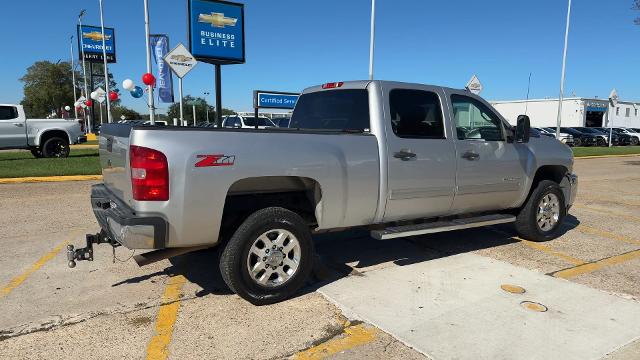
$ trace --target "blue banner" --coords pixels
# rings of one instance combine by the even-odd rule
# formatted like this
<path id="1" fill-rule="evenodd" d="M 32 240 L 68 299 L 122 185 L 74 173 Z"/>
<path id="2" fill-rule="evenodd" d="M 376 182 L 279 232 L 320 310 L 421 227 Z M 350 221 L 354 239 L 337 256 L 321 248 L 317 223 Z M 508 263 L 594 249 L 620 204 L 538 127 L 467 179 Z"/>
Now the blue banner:
<path id="1" fill-rule="evenodd" d="M 292 94 L 286 94 L 262 92 L 257 92 L 257 107 L 260 108 L 290 109 L 294 108 L 300 95 Z"/>
<path id="2" fill-rule="evenodd" d="M 103 62 L 103 36 L 101 27 L 83 25 L 81 30 L 78 24 L 77 30 L 78 34 L 78 44 L 80 60 L 82 60 L 83 51 L 84 52 L 85 61 L 96 62 Z M 115 31 L 113 28 L 104 28 L 104 36 L 107 59 L 108 63 L 116 63 L 116 58 Z"/>
<path id="3" fill-rule="evenodd" d="M 189 49 L 196 59 L 206 62 L 220 64 L 236 64 L 245 62 L 244 35 L 244 5 L 224 1 L 208 0 L 188 0 L 189 8 Z"/>
<path id="4" fill-rule="evenodd" d="M 174 101 L 172 77 L 172 73 L 169 67 L 164 60 L 164 58 L 169 51 L 169 38 L 165 35 L 150 35 L 150 41 L 151 51 L 158 69 L 157 76 L 156 88 L 158 92 L 158 96 L 161 101 L 165 103 L 173 103 Z"/>

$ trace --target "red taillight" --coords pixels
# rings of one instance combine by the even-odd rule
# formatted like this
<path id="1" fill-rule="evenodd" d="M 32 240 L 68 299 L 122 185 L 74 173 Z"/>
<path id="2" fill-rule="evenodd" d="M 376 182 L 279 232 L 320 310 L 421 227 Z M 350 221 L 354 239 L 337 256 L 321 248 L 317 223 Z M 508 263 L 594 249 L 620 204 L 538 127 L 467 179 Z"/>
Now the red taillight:
<path id="1" fill-rule="evenodd" d="M 130 145 L 130 156 L 131 178 L 133 194 L 133 199 L 141 201 L 165 201 L 169 200 L 169 179 L 168 164 L 166 156 L 161 152 L 156 150 L 138 146 Z"/>
<path id="2" fill-rule="evenodd" d="M 332 89 L 341 87 L 344 83 L 345 82 L 334 82 L 330 83 L 326 83 L 322 85 L 322 89 Z"/>

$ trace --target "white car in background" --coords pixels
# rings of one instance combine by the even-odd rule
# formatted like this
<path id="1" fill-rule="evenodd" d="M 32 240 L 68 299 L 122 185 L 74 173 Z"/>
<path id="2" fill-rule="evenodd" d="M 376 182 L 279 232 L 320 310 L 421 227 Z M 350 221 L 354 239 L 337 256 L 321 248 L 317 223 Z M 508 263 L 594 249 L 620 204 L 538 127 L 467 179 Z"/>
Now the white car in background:
<path id="1" fill-rule="evenodd" d="M 632 137 L 631 140 L 631 145 L 634 146 L 640 144 L 640 133 L 634 129 L 632 128 L 613 128 L 616 130 Z"/>
<path id="2" fill-rule="evenodd" d="M 571 146 L 573 146 L 574 143 L 573 136 L 569 134 L 561 132 L 560 135 L 560 141 L 565 144 Z M 546 135 L 550 135 L 555 138 L 555 129 L 547 127 L 545 128 L 534 128 L 537 130 Z"/>
<path id="3" fill-rule="evenodd" d="M 252 116 L 231 115 L 223 118 L 222 127 L 225 128 L 237 128 L 256 129 L 256 118 Z M 259 116 L 257 120 L 258 125 L 257 129 L 263 129 L 273 127 L 277 127 L 269 118 L 265 117 Z"/>

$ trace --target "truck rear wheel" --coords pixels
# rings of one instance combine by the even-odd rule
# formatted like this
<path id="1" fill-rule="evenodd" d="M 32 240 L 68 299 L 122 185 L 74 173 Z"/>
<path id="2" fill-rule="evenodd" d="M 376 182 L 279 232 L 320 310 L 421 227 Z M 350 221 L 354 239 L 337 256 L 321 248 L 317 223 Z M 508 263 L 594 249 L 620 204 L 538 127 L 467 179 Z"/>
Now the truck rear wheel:
<path id="1" fill-rule="evenodd" d="M 255 305 L 265 305 L 285 300 L 301 288 L 311 271 L 314 251 L 310 230 L 304 220 L 298 215 L 284 208 L 272 207 L 257 211 L 248 217 L 240 226 L 228 242 L 222 252 L 220 262 L 220 269 L 223 279 L 230 289 L 244 299 Z"/>
<path id="2" fill-rule="evenodd" d="M 46 140 L 42 146 L 42 152 L 45 158 L 65 158 L 69 156 L 70 149 L 68 141 L 59 137 L 53 137 Z"/>
<path id="3" fill-rule="evenodd" d="M 560 226 L 566 215 L 566 209 L 564 195 L 558 184 L 552 181 L 546 180 L 542 180 L 536 187 L 530 195 L 527 201 L 520 211 L 516 218 L 515 226 L 517 231 L 522 238 L 533 241 L 545 241 L 553 239 L 558 236 Z"/>

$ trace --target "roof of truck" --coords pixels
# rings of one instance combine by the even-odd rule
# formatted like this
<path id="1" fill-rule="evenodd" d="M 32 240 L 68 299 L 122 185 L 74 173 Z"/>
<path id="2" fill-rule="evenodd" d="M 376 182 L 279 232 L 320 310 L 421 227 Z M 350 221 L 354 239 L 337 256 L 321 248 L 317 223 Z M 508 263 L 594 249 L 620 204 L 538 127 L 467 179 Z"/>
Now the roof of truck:
<path id="1" fill-rule="evenodd" d="M 378 83 L 392 85 L 407 85 L 426 86 L 430 86 L 450 90 L 460 91 L 465 89 L 459 89 L 429 84 L 412 83 L 406 82 L 383 80 L 355 80 L 353 81 L 348 81 L 332 82 L 315 86 L 309 87 L 303 90 L 302 94 L 307 93 L 321 91 L 327 91 L 337 89 L 366 89 L 369 84 L 373 82 Z M 338 87 L 327 89 L 323 87 L 327 84 L 336 84 L 339 83 L 343 83 Z"/>

